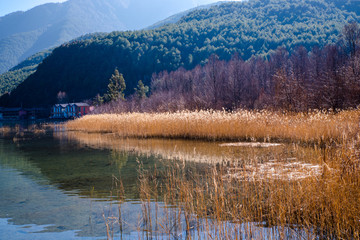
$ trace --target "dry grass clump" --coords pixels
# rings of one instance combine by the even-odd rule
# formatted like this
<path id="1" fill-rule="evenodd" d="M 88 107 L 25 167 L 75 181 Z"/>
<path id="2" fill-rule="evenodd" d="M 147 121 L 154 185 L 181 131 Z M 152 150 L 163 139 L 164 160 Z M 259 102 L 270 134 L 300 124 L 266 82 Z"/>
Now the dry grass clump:
<path id="1" fill-rule="evenodd" d="M 0 128 L 0 135 L 3 137 L 9 138 L 13 138 L 14 141 L 29 139 L 36 137 L 44 136 L 49 130 L 48 126 L 33 124 L 28 126 L 24 126 L 17 124 L 16 125 L 11 127 L 9 126 L 4 126 Z"/>
<path id="2" fill-rule="evenodd" d="M 89 115 L 79 119 L 71 121 L 66 124 L 67 129 L 72 130 L 89 132 L 110 133 L 114 133 L 124 137 L 136 137 L 147 138 L 151 137 L 172 138 L 197 139 L 216 140 L 253 140 L 265 141 L 278 140 L 287 140 L 322 143 L 323 142 L 342 142 L 354 136 L 359 130 L 359 124 L 360 110 L 356 110 L 342 111 L 338 113 L 315 111 L 307 113 L 282 113 L 265 111 L 256 111 L 240 110 L 235 112 L 217 111 L 202 111 L 190 112 L 186 111 L 171 113 L 135 113 L 113 114 Z"/>
<path id="3" fill-rule="evenodd" d="M 4 126 L 0 128 L 0 134 L 3 136 L 10 134 L 12 131 L 13 133 L 13 129 L 8 126 Z"/>

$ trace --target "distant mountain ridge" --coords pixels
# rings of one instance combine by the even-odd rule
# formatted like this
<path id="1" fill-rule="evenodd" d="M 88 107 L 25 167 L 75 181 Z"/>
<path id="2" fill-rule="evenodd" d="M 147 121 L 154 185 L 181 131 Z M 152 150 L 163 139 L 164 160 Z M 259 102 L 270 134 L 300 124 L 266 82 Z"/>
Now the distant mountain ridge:
<path id="1" fill-rule="evenodd" d="M 52 48 L 37 53 L 29 57 L 8 71 L 0 75 L 0 96 L 5 93 L 10 92 L 14 89 L 28 77 L 35 72 L 39 64 L 41 64 L 43 60 L 51 54 L 54 48 Z M 105 33 L 94 33 L 92 34 L 87 34 L 75 39 L 74 39 L 69 42 L 81 41 L 90 39 L 96 37 L 102 37 L 106 35 Z"/>
<path id="2" fill-rule="evenodd" d="M 153 72 L 157 73 L 165 70 L 170 71 L 180 68 L 190 69 L 205 63 L 212 54 L 217 54 L 220 59 L 228 60 L 235 54 L 246 60 L 254 56 L 266 56 L 281 46 L 291 51 L 300 45 L 308 49 L 314 46 L 320 46 L 337 43 L 344 25 L 351 21 L 360 21 L 360 14 L 358 0 L 351 0 L 344 2 L 336 0 L 250 0 L 242 2 L 224 3 L 220 5 L 192 11 L 184 16 L 175 24 L 166 24 L 156 29 L 139 31 L 113 32 L 109 34 L 84 41 L 69 43 L 55 49 L 51 55 L 45 59 L 36 72 L 28 78 L 9 95 L 2 98 L 1 104 L 14 106 L 24 103 L 30 106 L 45 105 L 50 105 L 56 102 L 56 96 L 59 91 L 66 92 L 69 98 L 78 101 L 92 98 L 97 94 L 102 94 L 106 91 L 109 78 L 116 68 L 124 75 L 127 87 L 126 94 L 131 94 L 139 79 L 149 86 Z"/>
<path id="3" fill-rule="evenodd" d="M 96 32 L 106 32 L 125 28 L 118 18 L 112 14 L 117 9 L 104 8 L 102 13 L 99 8 L 99 12 L 95 11 L 95 6 L 91 0 L 87 1 L 86 7 L 79 7 L 82 5 L 81 0 L 71 0 L 64 3 L 51 3 L 42 5 L 25 12 L 17 12 L 0 18 L 0 73 L 4 72 L 29 56 L 41 51 L 61 44 L 72 39 L 87 33 Z"/>
<path id="4" fill-rule="evenodd" d="M 154 0 L 150 1 L 138 0 L 69 0 L 63 3 L 50 3 L 38 6 L 25 12 L 16 12 L 0 17 L 0 74 L 6 71 L 31 55 L 49 48 L 57 46 L 63 43 L 87 33 L 132 30 L 144 28 L 178 11 L 177 9 L 186 9 L 193 5 L 192 0 Z"/>
<path id="5" fill-rule="evenodd" d="M 193 8 L 190 9 L 173 15 L 152 25 L 148 26 L 145 30 L 149 30 L 158 28 L 168 24 L 172 24 L 176 23 L 181 20 L 181 18 L 194 11 L 202 9 L 209 9 L 210 7 L 219 5 L 226 2 L 222 1 L 220 1 L 212 4 L 203 5 Z"/>

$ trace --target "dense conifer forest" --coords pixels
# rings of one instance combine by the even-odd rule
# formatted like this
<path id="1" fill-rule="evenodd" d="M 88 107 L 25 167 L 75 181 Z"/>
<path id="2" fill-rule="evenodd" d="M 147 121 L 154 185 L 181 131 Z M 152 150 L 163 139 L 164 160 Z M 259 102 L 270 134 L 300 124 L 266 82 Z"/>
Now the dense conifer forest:
<path id="1" fill-rule="evenodd" d="M 2 105 L 17 106 L 22 103 L 29 106 L 50 105 L 56 103 L 58 92 L 65 92 L 69 100 L 74 101 L 92 99 L 97 95 L 101 96 L 106 93 L 109 80 L 115 69 L 122 73 L 126 83 L 125 97 L 130 99 L 140 81 L 150 87 L 151 98 L 162 95 L 161 99 L 182 99 L 184 108 L 219 108 L 279 106 L 297 110 L 316 107 L 336 107 L 354 106 L 354 101 L 349 104 L 336 93 L 345 90 L 344 86 L 352 86 L 357 84 L 358 78 L 355 65 L 358 61 L 355 52 L 350 54 L 343 29 L 348 22 L 359 22 L 359 8 L 355 1 L 314 0 L 300 1 L 270 0 L 266 1 L 252 0 L 244 2 L 226 3 L 206 9 L 196 10 L 183 17 L 177 24 L 169 24 L 153 30 L 117 32 L 81 41 L 74 41 L 55 49 L 52 54 L 43 61 L 35 72 L 13 91 L 1 98 Z M 317 92 L 324 92 L 321 86 L 332 89 L 321 104 L 310 103 L 316 101 Z M 299 102 L 295 99 L 288 99 L 287 96 L 306 96 L 302 94 L 308 94 L 309 103 Z M 292 83 L 297 86 L 293 92 L 284 92 Z M 351 74 L 351 69 L 355 70 L 350 78 L 344 75 Z M 343 79 L 350 80 L 352 85 L 348 85 Z M 195 98 L 188 101 L 188 94 Z M 347 71 L 338 73 L 339 69 Z M 357 91 L 355 87 L 351 90 Z"/>
<path id="2" fill-rule="evenodd" d="M 14 89 L 27 78 L 36 71 L 36 70 L 38 66 L 46 57 L 50 55 L 51 51 L 52 50 L 45 50 L 47 51 L 40 52 L 30 57 L 23 61 L 19 64 L 8 71 L 0 75 L 0 95 L 10 92 Z"/>

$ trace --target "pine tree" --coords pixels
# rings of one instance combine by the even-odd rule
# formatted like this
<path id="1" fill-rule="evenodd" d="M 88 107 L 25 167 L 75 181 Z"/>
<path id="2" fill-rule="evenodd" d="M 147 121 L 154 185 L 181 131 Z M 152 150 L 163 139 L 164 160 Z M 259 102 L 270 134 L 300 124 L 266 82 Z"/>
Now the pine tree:
<path id="1" fill-rule="evenodd" d="M 103 97 L 99 94 L 97 94 L 94 99 L 93 101 L 96 106 L 99 106 L 103 104 L 104 102 L 104 97 Z"/>
<path id="2" fill-rule="evenodd" d="M 144 99 L 148 96 L 145 95 L 149 92 L 149 87 L 144 85 L 141 79 L 140 81 L 139 79 L 138 83 L 137 88 L 134 89 L 139 99 Z"/>
<path id="3" fill-rule="evenodd" d="M 122 74 L 121 75 L 117 69 L 115 69 L 115 70 L 110 79 L 109 78 L 108 90 L 106 95 L 105 96 L 105 97 L 108 102 L 120 99 L 123 100 L 125 100 L 124 93 L 125 88 L 126 90 L 126 86 L 125 81 Z"/>

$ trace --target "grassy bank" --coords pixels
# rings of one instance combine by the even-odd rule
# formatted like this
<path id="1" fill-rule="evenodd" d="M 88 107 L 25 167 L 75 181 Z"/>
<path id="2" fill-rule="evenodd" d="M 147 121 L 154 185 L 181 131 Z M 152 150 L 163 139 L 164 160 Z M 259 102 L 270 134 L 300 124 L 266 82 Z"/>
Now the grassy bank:
<path id="1" fill-rule="evenodd" d="M 171 138 L 196 139 L 215 140 L 251 140 L 264 141 L 268 142 L 274 140 L 312 142 L 344 142 L 352 138 L 359 132 L 360 110 L 344 111 L 337 113 L 332 113 L 317 111 L 306 113 L 281 113 L 265 111 L 253 111 L 242 110 L 232 113 L 217 111 L 180 112 L 172 113 L 135 113 L 113 114 L 89 115 L 84 117 L 67 123 L 66 127 L 70 130 L 90 132 L 105 133 L 111 132 L 124 137 L 137 137 L 146 138 L 150 137 Z"/>

